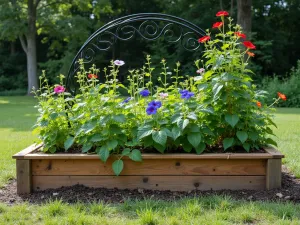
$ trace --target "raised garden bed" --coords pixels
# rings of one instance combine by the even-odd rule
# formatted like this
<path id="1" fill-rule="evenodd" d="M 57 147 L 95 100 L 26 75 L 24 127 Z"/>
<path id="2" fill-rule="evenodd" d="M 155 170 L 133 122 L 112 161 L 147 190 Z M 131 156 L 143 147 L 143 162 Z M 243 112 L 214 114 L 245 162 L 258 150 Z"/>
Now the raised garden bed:
<path id="1" fill-rule="evenodd" d="M 197 155 L 193 154 L 142 154 L 143 162 L 134 162 L 124 157 L 125 166 L 120 176 L 115 176 L 111 168 L 112 158 L 105 163 L 101 162 L 98 155 L 78 154 L 46 154 L 38 151 L 43 145 L 33 145 L 13 156 L 17 161 L 17 188 L 18 194 L 22 194 L 52 188 L 59 188 L 63 186 L 69 186 L 80 184 L 90 187 L 97 187 L 127 189 L 134 189 L 138 188 L 158 190 L 186 191 L 197 190 L 214 190 L 227 189 L 238 190 L 243 189 L 260 190 L 277 188 L 281 188 L 281 160 L 284 156 L 279 152 L 273 148 L 267 148 L 265 153 L 217 153 Z"/>

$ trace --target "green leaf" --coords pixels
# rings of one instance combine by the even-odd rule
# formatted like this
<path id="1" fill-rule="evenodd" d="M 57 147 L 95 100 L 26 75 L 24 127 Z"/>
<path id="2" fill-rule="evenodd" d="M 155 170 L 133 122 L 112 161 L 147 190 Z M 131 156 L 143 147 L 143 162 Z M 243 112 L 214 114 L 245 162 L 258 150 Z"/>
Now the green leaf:
<path id="1" fill-rule="evenodd" d="M 249 132 L 249 137 L 252 141 L 256 141 L 259 137 L 259 134 L 255 132 Z"/>
<path id="2" fill-rule="evenodd" d="M 219 93 L 223 87 L 223 84 L 216 83 L 213 88 L 214 96 L 213 98 L 214 100 L 217 99 Z"/>
<path id="3" fill-rule="evenodd" d="M 39 126 L 44 127 L 48 126 L 49 122 L 46 120 L 44 119 L 41 121 Z"/>
<path id="4" fill-rule="evenodd" d="M 88 123 L 83 125 L 82 128 L 82 129 L 85 133 L 86 134 L 90 132 L 95 129 L 95 128 L 97 125 L 97 121 L 90 121 L 92 122 L 88 122 Z"/>
<path id="5" fill-rule="evenodd" d="M 166 148 L 166 146 L 163 146 L 155 142 L 153 144 L 154 148 L 160 152 L 160 153 L 164 153 L 164 152 Z"/>
<path id="6" fill-rule="evenodd" d="M 187 138 L 190 144 L 195 148 L 198 146 L 201 141 L 201 135 L 198 131 L 198 133 L 189 133 L 187 136 Z"/>
<path id="7" fill-rule="evenodd" d="M 92 134 L 90 141 L 93 142 L 98 142 L 103 140 L 103 138 L 101 134 L 97 133 L 93 135 Z"/>
<path id="8" fill-rule="evenodd" d="M 229 148 L 233 145 L 234 141 L 234 138 L 226 138 L 223 140 L 223 144 L 224 150 L 225 150 Z"/>
<path id="9" fill-rule="evenodd" d="M 114 139 L 115 140 L 110 140 L 106 142 L 106 144 L 108 148 L 108 150 L 111 150 L 117 147 L 118 145 L 118 141 Z"/>
<path id="10" fill-rule="evenodd" d="M 139 150 L 135 149 L 133 150 L 132 151 L 129 156 L 129 158 L 133 160 L 134 161 L 136 161 L 141 162 L 142 160 L 141 152 Z"/>
<path id="11" fill-rule="evenodd" d="M 131 150 L 132 149 L 126 148 L 124 150 L 123 148 L 122 155 L 124 156 L 128 156 L 130 154 Z"/>
<path id="12" fill-rule="evenodd" d="M 125 115 L 121 114 L 117 114 L 119 115 L 114 115 L 113 114 L 112 119 L 117 122 L 122 123 L 126 122 L 126 120 Z"/>
<path id="13" fill-rule="evenodd" d="M 100 159 L 104 162 L 106 162 L 110 154 L 108 149 L 106 145 L 104 145 L 102 146 L 97 148 L 96 151 L 100 157 Z"/>
<path id="14" fill-rule="evenodd" d="M 114 161 L 112 165 L 112 168 L 116 176 L 117 176 L 122 172 L 124 165 L 123 161 L 120 159 L 115 161 Z"/>
<path id="15" fill-rule="evenodd" d="M 197 117 L 195 113 L 193 112 L 192 112 L 188 114 L 187 118 L 191 119 L 192 120 L 197 120 Z"/>
<path id="16" fill-rule="evenodd" d="M 109 128 L 110 133 L 113 134 L 122 134 L 122 129 L 116 124 L 111 124 Z"/>
<path id="17" fill-rule="evenodd" d="M 50 114 L 50 118 L 53 120 L 57 118 L 58 117 L 58 113 L 54 112 Z"/>
<path id="18" fill-rule="evenodd" d="M 152 126 L 143 126 L 145 127 L 141 127 L 138 129 L 138 133 L 137 136 L 140 141 L 141 139 L 148 136 L 152 134 L 153 132 Z"/>
<path id="19" fill-rule="evenodd" d="M 93 144 L 93 143 L 90 142 L 86 142 L 82 147 L 82 152 L 86 153 L 87 152 L 92 148 Z"/>
<path id="20" fill-rule="evenodd" d="M 185 152 L 191 152 L 191 151 L 193 147 L 186 139 L 182 142 L 182 146 Z"/>
<path id="21" fill-rule="evenodd" d="M 171 116 L 171 123 L 177 123 L 180 119 L 181 121 L 182 117 L 181 114 L 175 114 Z"/>
<path id="22" fill-rule="evenodd" d="M 243 143 L 247 140 L 248 136 L 247 132 L 243 131 L 238 131 L 237 130 L 236 135 L 241 142 Z"/>
<path id="23" fill-rule="evenodd" d="M 273 145 L 277 147 L 278 147 L 277 142 L 276 143 L 273 139 L 269 138 L 267 140 L 266 138 L 266 143 L 269 144 Z"/>
<path id="24" fill-rule="evenodd" d="M 250 144 L 248 143 L 244 143 L 243 146 L 243 147 L 248 153 L 250 150 Z"/>
<path id="25" fill-rule="evenodd" d="M 197 154 L 201 154 L 206 148 L 206 144 L 203 142 L 201 142 L 195 149 Z"/>
<path id="26" fill-rule="evenodd" d="M 187 119 L 183 119 L 185 120 L 180 119 L 177 123 L 178 127 L 182 130 L 184 130 L 187 125 L 189 124 L 189 120 Z"/>
<path id="27" fill-rule="evenodd" d="M 173 133 L 172 137 L 173 135 L 173 140 L 176 140 L 181 134 L 181 129 L 179 127 L 175 126 L 172 128 L 172 135 Z"/>
<path id="28" fill-rule="evenodd" d="M 196 132 L 196 133 L 200 131 L 200 129 L 198 125 L 194 124 L 190 124 L 189 128 L 189 132 Z"/>
<path id="29" fill-rule="evenodd" d="M 239 120 L 239 119 L 238 115 L 234 114 L 233 115 L 229 114 L 226 114 L 225 117 L 226 122 L 232 126 L 233 127 L 236 125 Z"/>
<path id="30" fill-rule="evenodd" d="M 70 136 L 69 136 L 65 142 L 64 141 L 64 146 L 65 150 L 67 150 L 73 145 L 75 138 Z"/>
<path id="31" fill-rule="evenodd" d="M 143 141 L 144 147 L 148 147 L 153 145 L 153 141 L 152 136 L 148 136 L 144 138 Z"/>
<path id="32" fill-rule="evenodd" d="M 161 130 L 162 131 L 153 131 L 152 136 L 153 140 L 157 143 L 163 146 L 165 145 L 167 140 L 167 136 L 166 132 Z"/>

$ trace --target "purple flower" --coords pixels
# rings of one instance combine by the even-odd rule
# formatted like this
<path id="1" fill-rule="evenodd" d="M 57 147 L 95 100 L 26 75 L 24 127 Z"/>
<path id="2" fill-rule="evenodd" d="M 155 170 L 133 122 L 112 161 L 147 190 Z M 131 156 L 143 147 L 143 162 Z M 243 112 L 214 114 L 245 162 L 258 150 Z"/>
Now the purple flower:
<path id="1" fill-rule="evenodd" d="M 124 65 L 126 63 L 124 61 L 120 60 L 115 60 L 114 63 L 115 65 L 120 66 Z"/>
<path id="2" fill-rule="evenodd" d="M 148 115 L 152 115 L 157 113 L 157 108 L 156 108 L 153 106 L 149 106 L 146 110 L 146 111 Z"/>
<path id="3" fill-rule="evenodd" d="M 144 97 L 145 97 L 149 96 L 150 92 L 149 90 L 145 89 L 146 90 L 143 90 L 139 93 Z"/>
<path id="4" fill-rule="evenodd" d="M 187 91 L 189 90 L 180 90 L 179 93 L 181 94 L 181 98 L 186 99 L 190 99 L 193 95 L 194 97 L 194 93 L 192 92 Z"/>
<path id="5" fill-rule="evenodd" d="M 54 88 L 54 91 L 57 95 L 58 93 L 62 93 L 66 90 L 65 89 L 63 86 L 59 85 Z"/>
<path id="6" fill-rule="evenodd" d="M 131 99 L 131 97 L 129 97 L 122 102 L 123 103 L 128 103 Z"/>
<path id="7" fill-rule="evenodd" d="M 168 97 L 168 93 L 161 93 L 159 94 L 161 98 L 165 98 Z"/>
<path id="8" fill-rule="evenodd" d="M 161 107 L 162 105 L 161 101 L 151 101 L 148 105 L 148 107 L 153 107 L 157 109 Z"/>
<path id="9" fill-rule="evenodd" d="M 201 68 L 195 72 L 199 73 L 197 74 L 201 74 L 205 72 L 205 69 L 203 68 Z"/>

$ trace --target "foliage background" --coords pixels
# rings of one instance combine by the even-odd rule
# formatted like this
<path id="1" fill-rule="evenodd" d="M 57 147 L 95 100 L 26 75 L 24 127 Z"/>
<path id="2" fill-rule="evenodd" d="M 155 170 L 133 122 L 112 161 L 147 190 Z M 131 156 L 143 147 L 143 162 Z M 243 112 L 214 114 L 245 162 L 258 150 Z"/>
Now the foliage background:
<path id="1" fill-rule="evenodd" d="M 130 0 L 95 0 L 85 1 L 81 0 L 69 1 L 63 1 L 41 0 L 38 10 L 39 14 L 37 21 L 38 25 L 37 48 L 38 70 L 46 69 L 51 82 L 56 82 L 57 76 L 61 73 L 66 74 L 71 61 L 78 50 L 90 34 L 106 23 L 121 16 L 137 13 L 150 12 L 165 13 L 181 17 L 198 25 L 203 29 L 210 28 L 215 19 L 215 14 L 221 8 L 231 12 L 231 16 L 237 20 L 237 2 L 230 0 L 142 0 L 138 1 Z M 288 98 L 292 97 L 296 99 L 283 104 L 282 106 L 289 106 L 299 107 L 299 92 L 290 90 L 291 88 L 289 84 L 293 84 L 292 90 L 296 90 L 300 84 L 299 80 L 292 76 L 296 72 L 290 72 L 291 68 L 296 66 L 300 49 L 299 41 L 300 37 L 299 31 L 300 21 L 300 0 L 267 0 L 263 1 L 252 1 L 252 32 L 251 39 L 257 45 L 256 56 L 252 61 L 252 68 L 256 74 L 254 78 L 257 84 L 264 84 L 273 96 L 279 86 L 282 93 L 286 93 Z M 16 33 L 25 26 L 26 22 L 18 23 L 13 20 L 7 20 L 7 18 L 15 18 L 14 12 L 7 11 L 7 2 L 17 2 L 13 0 L 0 0 L 0 95 L 18 95 L 26 93 L 27 78 L 26 69 L 26 57 Z M 190 52 L 166 52 L 161 42 L 156 42 L 150 45 L 152 58 L 157 60 L 166 57 L 170 63 L 189 57 Z M 135 52 L 143 52 L 144 45 L 135 46 Z M 129 58 L 136 63 L 140 64 L 140 58 Z M 123 60 L 129 57 L 130 53 L 125 53 Z M 19 1 L 26 5 L 26 1 Z M 282 86 L 281 82 L 287 84 Z M 22 13 L 18 12 L 21 18 Z M 191 66 L 186 63 L 186 67 Z"/>

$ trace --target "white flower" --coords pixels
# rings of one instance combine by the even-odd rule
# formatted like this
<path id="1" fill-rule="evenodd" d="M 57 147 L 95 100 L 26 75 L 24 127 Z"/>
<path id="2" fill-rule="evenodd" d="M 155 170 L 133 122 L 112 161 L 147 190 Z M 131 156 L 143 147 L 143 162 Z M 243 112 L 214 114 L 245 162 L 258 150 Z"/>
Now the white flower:
<path id="1" fill-rule="evenodd" d="M 193 80 L 198 81 L 203 79 L 203 77 L 201 76 L 197 76 L 193 78 L 195 79 Z"/>
<path id="2" fill-rule="evenodd" d="M 161 98 L 165 98 L 168 97 L 168 93 L 161 93 L 159 94 Z"/>
<path id="3" fill-rule="evenodd" d="M 195 72 L 199 73 L 197 74 L 201 74 L 205 72 L 205 69 L 203 68 L 201 68 Z"/>
<path id="4" fill-rule="evenodd" d="M 115 60 L 114 63 L 115 65 L 120 66 L 124 65 L 126 63 L 124 61 L 120 60 Z"/>
<path id="5" fill-rule="evenodd" d="M 109 100 L 109 97 L 101 97 L 101 101 L 104 101 L 105 102 Z"/>
<path id="6" fill-rule="evenodd" d="M 168 75 L 171 75 L 173 73 L 171 72 L 167 72 Z"/>

